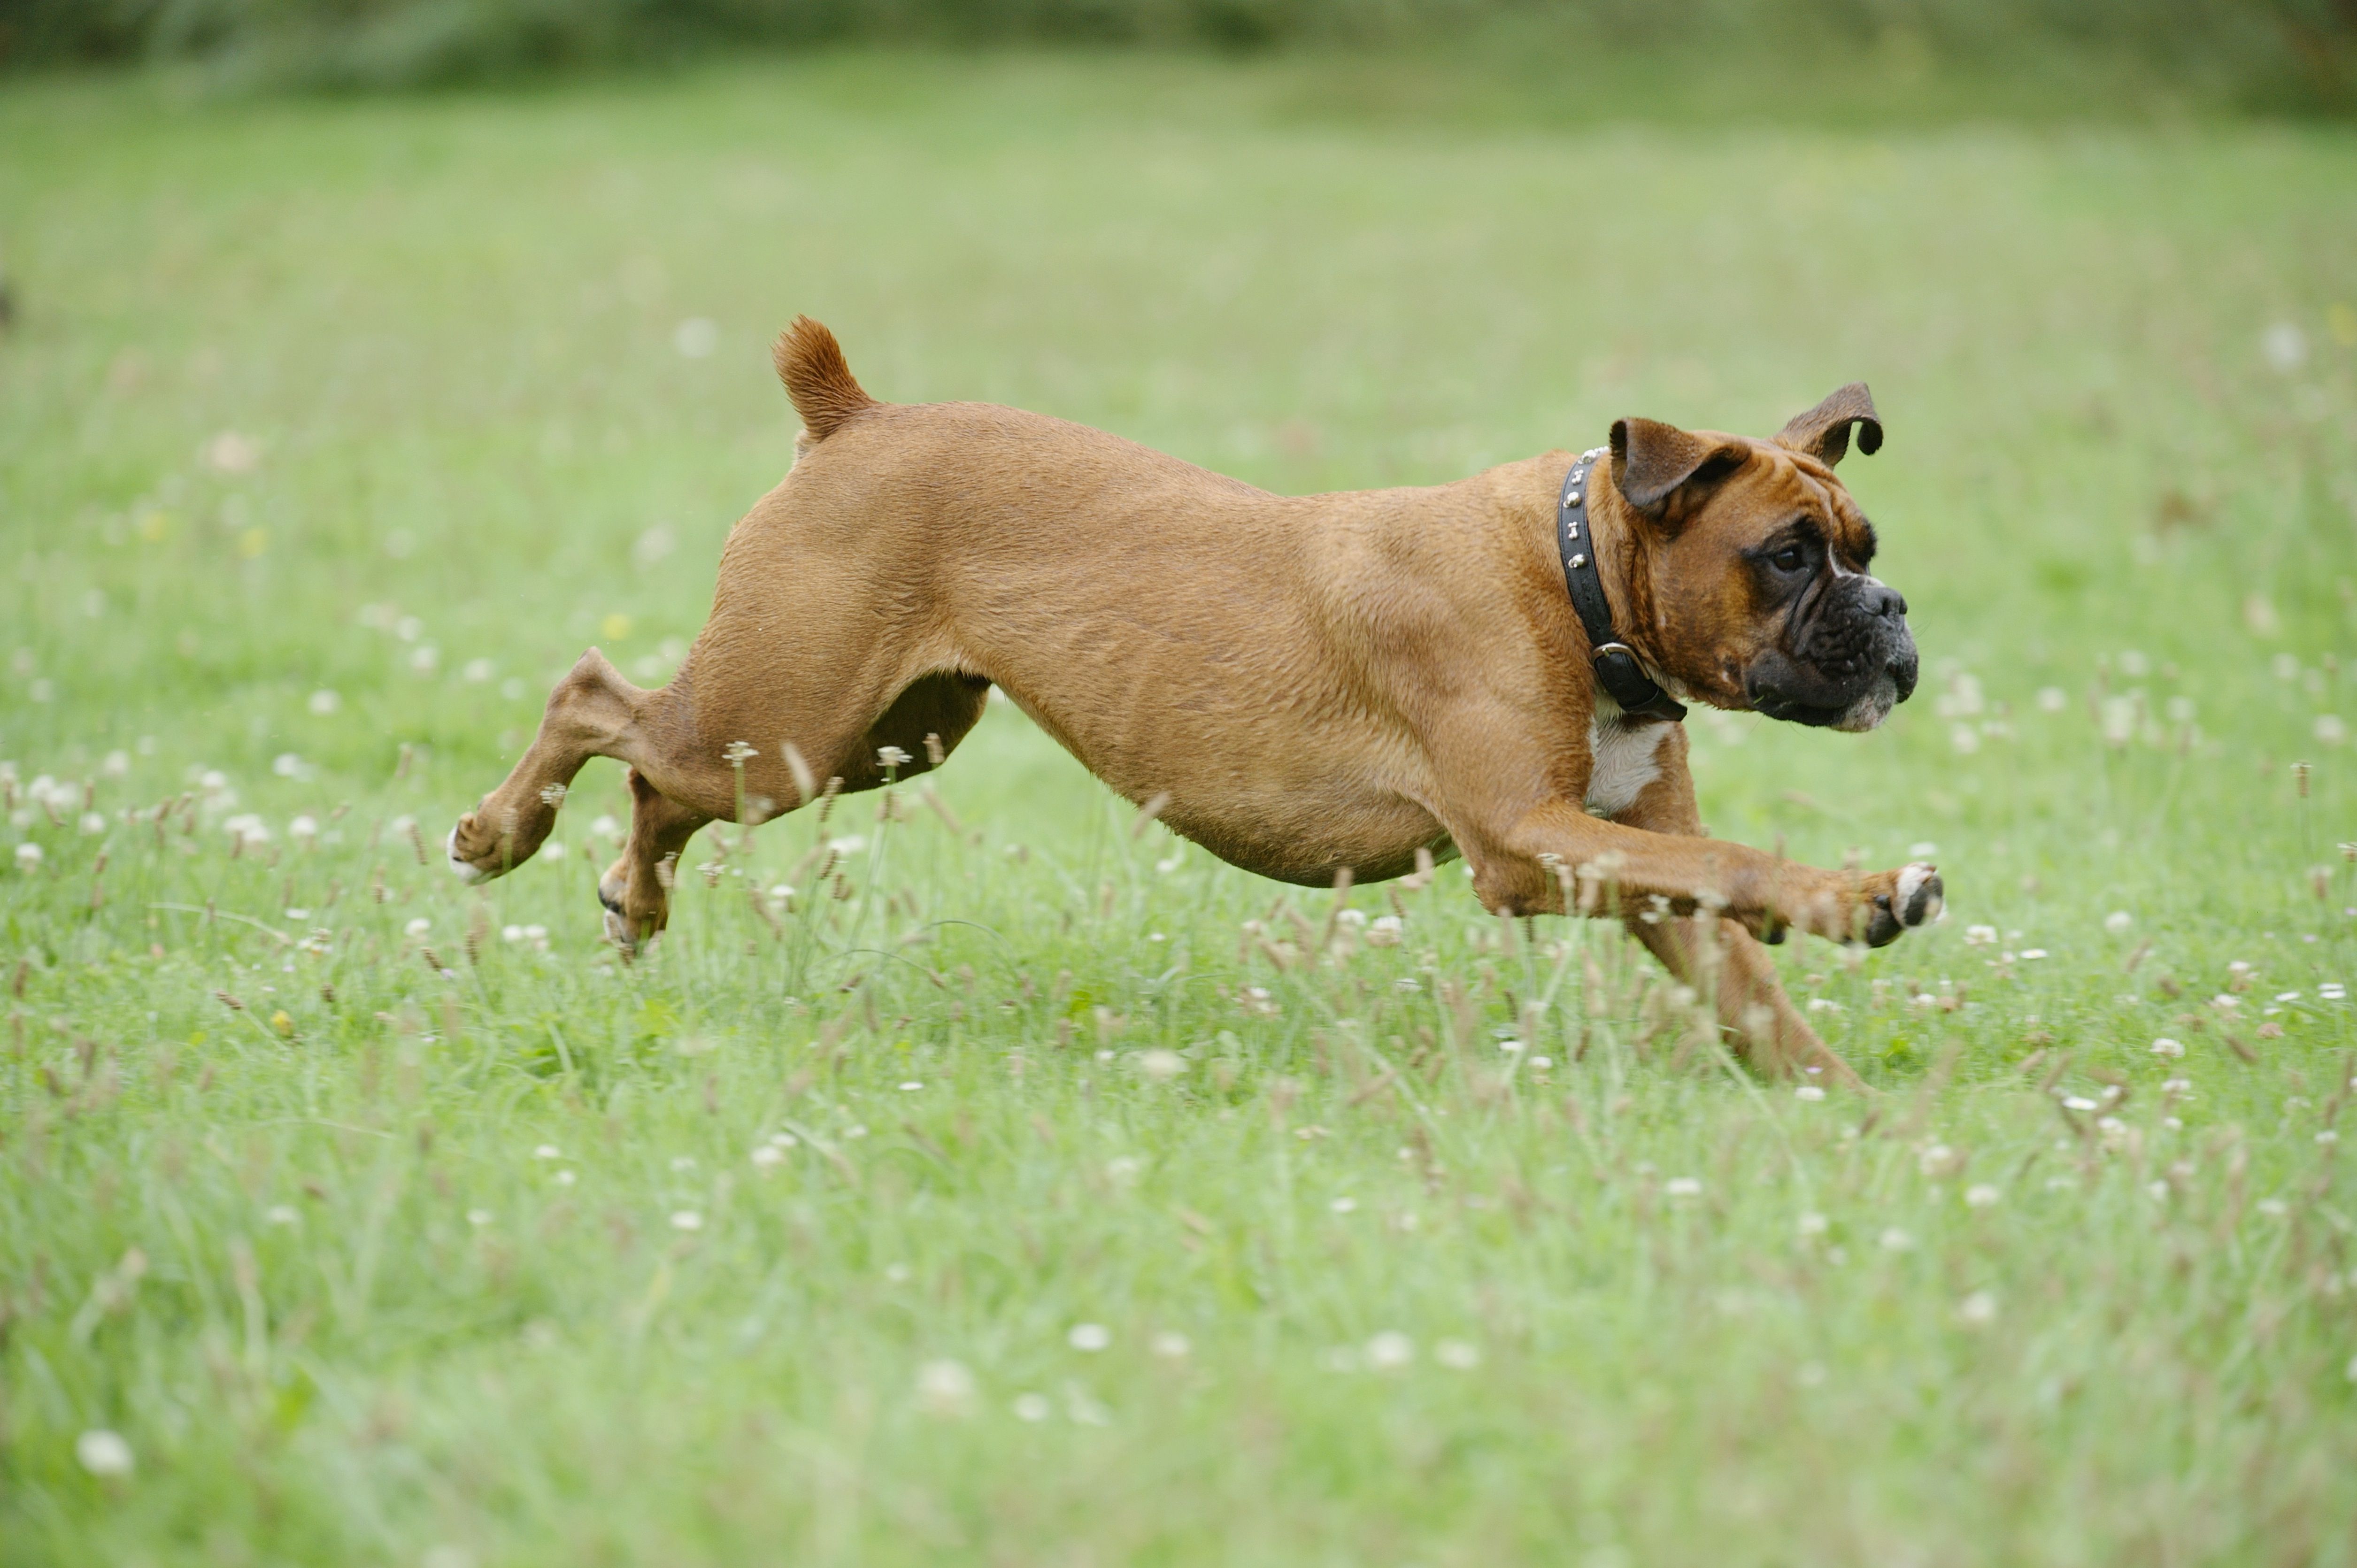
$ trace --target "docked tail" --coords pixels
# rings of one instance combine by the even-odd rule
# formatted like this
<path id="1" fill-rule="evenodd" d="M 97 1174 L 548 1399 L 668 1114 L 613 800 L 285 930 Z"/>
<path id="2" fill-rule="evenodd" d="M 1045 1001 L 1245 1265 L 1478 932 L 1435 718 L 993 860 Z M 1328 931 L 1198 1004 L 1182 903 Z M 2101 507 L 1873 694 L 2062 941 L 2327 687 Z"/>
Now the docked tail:
<path id="1" fill-rule="evenodd" d="M 827 328 L 806 316 L 798 316 L 776 340 L 772 349 L 775 368 L 804 424 L 803 437 L 797 442 L 797 456 L 810 446 L 823 440 L 852 416 L 877 404 L 855 380 L 838 342 Z"/>

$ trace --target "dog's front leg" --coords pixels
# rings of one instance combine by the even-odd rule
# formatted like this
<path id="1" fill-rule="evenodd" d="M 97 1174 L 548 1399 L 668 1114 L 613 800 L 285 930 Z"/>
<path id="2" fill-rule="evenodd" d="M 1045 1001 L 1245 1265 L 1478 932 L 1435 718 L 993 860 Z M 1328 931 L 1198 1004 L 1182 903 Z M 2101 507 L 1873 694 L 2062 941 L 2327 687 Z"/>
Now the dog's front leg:
<path id="1" fill-rule="evenodd" d="M 1639 900 L 1660 899 L 1680 916 L 1707 905 L 1757 937 L 1795 929 L 1833 940 L 1883 945 L 1939 915 L 1943 886 L 1933 867 L 1919 865 L 1881 872 L 1836 872 L 1799 865 L 1745 845 L 1689 834 L 1661 832 L 1596 818 L 1569 801 L 1555 800 L 1524 810 L 1504 833 L 1484 834 L 1476 822 L 1451 832 L 1476 873 L 1476 891 L 1489 908 L 1518 914 L 1561 911 L 1566 901 L 1555 873 L 1570 873 L 1584 890 L 1611 886 L 1630 908 Z"/>
<path id="2" fill-rule="evenodd" d="M 1682 982 L 1697 989 L 1714 988 L 1717 1018 L 1753 1069 L 1771 1077 L 1812 1073 L 1828 1081 L 1857 1086 L 1857 1074 L 1810 1026 L 1784 992 L 1767 950 L 1735 920 L 1706 917 L 1645 918 L 1631 911 L 1625 918 L 1629 930 Z M 1683 733 L 1656 750 L 1660 772 L 1613 821 L 1641 831 L 1678 837 L 1706 838 L 1694 790 Z"/>

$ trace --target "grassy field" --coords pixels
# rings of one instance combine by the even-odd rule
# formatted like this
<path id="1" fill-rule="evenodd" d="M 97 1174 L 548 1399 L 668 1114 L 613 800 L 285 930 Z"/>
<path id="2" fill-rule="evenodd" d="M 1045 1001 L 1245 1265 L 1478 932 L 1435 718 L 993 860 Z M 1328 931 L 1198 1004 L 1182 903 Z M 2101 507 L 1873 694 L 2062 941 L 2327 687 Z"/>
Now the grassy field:
<path id="1" fill-rule="evenodd" d="M 2342 1563 L 2357 1561 L 2357 1196 L 2334 1139 L 2357 1046 L 2357 786 L 2349 752 L 2357 554 L 2357 137 L 2267 127 L 1580 130 L 1350 112 L 1315 68 L 846 59 L 642 84 L 397 102 L 183 104 L 139 85 L 15 86 L 0 102 L 0 240 L 19 313 L 0 348 L 0 1563 Z M 829 321 L 880 397 L 997 399 L 1099 424 L 1283 491 L 1436 480 L 1601 434 L 1621 413 L 1765 433 L 1844 380 L 1872 381 L 1889 442 L 1847 466 L 1926 655 L 1923 692 L 1865 738 L 1698 714 L 1697 776 L 1716 831 L 1824 863 L 1939 859 L 1952 918 L 1871 957 L 1796 943 L 1779 962 L 1876 1095 L 1812 1099 L 1741 1073 L 1614 928 L 1487 920 L 1453 865 L 1425 889 L 1304 895 L 1228 870 L 1133 816 L 1004 703 L 934 782 L 697 841 L 669 938 L 633 967 L 602 947 L 592 883 L 624 802 L 617 769 L 593 763 L 548 854 L 480 893 L 460 887 L 433 846 L 518 752 L 551 680 L 593 640 L 652 684 L 696 629 L 725 530 L 786 467 L 793 428 L 764 344 L 799 309 Z"/>

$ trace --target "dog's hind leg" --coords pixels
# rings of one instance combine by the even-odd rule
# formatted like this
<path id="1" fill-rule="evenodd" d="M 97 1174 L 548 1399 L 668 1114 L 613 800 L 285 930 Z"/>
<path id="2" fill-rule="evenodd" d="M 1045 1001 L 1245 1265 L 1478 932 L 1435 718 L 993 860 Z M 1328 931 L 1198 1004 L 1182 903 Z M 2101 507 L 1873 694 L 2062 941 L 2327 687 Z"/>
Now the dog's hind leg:
<path id="1" fill-rule="evenodd" d="M 595 647 L 585 653 L 552 693 L 535 739 L 504 781 L 472 811 L 462 814 L 446 844 L 454 872 L 469 882 L 498 876 L 531 857 L 547 838 L 574 777 L 590 757 L 603 756 L 634 762 L 642 708 L 652 694 L 629 683 Z"/>

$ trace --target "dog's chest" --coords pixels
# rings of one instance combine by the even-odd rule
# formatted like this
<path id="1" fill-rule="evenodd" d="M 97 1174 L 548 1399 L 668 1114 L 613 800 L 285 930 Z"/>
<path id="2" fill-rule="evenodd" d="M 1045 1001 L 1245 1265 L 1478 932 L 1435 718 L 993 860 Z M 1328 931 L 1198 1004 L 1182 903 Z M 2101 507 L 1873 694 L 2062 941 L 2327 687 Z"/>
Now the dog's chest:
<path id="1" fill-rule="evenodd" d="M 1600 696 L 1589 727 L 1592 765 L 1584 803 L 1591 813 L 1608 818 L 1617 816 L 1632 806 L 1643 789 L 1660 776 L 1659 749 L 1671 726 L 1660 722 L 1628 724 L 1617 705 Z"/>

